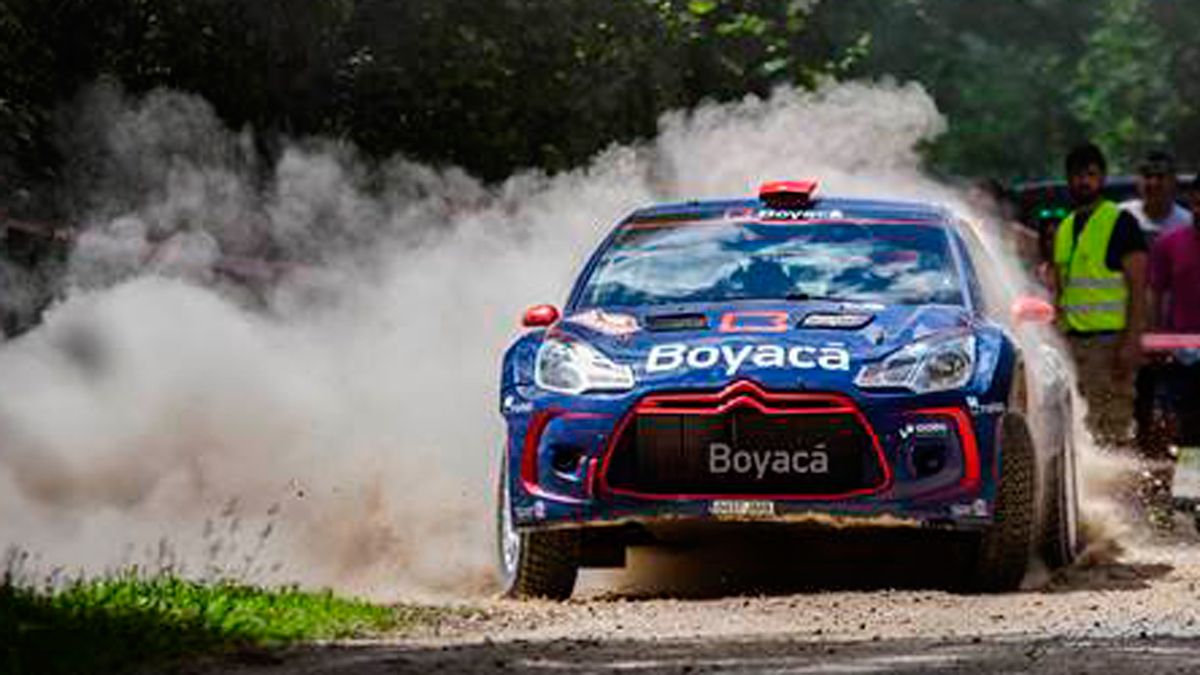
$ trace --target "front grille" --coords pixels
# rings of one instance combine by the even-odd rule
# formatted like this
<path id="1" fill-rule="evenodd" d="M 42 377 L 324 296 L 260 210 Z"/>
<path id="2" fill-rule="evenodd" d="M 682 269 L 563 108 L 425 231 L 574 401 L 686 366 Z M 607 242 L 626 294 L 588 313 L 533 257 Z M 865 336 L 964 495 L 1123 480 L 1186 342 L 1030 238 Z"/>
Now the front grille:
<path id="1" fill-rule="evenodd" d="M 605 476 L 608 485 L 613 491 L 660 497 L 677 496 L 767 495 L 806 498 L 832 498 L 872 492 L 882 487 L 889 479 L 876 442 L 852 404 L 838 396 L 772 394 L 745 383 L 720 394 L 696 396 L 692 407 L 682 408 L 688 395 L 646 399 L 634 411 L 611 448 Z"/>

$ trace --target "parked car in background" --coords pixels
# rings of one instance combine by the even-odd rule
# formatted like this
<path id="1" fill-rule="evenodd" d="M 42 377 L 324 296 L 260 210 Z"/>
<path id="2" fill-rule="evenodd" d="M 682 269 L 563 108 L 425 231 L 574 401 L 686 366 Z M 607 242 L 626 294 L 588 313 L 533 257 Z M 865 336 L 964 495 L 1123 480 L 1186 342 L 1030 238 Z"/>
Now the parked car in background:
<path id="1" fill-rule="evenodd" d="M 1009 193 L 1015 203 L 1018 220 L 1038 233 L 1042 260 L 1051 260 L 1054 234 L 1057 225 L 1070 213 L 1072 206 L 1066 181 L 1055 179 L 1015 183 Z M 1138 198 L 1137 177 L 1129 175 L 1107 177 L 1103 192 L 1107 198 L 1119 204 L 1126 201 Z M 1179 186 L 1189 184 L 1193 176 L 1180 174 L 1177 179 Z"/>

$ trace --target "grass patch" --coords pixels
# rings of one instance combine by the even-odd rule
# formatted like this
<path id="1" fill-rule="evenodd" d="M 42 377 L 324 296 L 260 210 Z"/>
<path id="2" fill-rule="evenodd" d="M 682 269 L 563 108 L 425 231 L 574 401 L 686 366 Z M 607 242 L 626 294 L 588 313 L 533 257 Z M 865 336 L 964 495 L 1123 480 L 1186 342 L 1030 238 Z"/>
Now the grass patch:
<path id="1" fill-rule="evenodd" d="M 0 673 L 40 673 L 121 672 L 183 657 L 247 647 L 275 647 L 302 640 L 346 638 L 414 628 L 436 622 L 447 610 L 408 606 L 384 606 L 334 596 L 331 592 L 305 592 L 294 588 L 266 589 L 230 582 L 198 583 L 163 574 L 149 579 L 130 572 L 113 578 L 74 582 L 58 588 L 37 588 L 14 582 L 11 574 L 0 581 Z"/>

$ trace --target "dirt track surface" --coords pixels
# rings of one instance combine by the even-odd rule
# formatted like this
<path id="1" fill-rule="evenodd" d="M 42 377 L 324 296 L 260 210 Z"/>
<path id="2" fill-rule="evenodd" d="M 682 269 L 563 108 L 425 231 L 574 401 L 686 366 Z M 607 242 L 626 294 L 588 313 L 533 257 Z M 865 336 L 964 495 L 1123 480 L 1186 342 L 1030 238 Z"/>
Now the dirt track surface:
<path id="1" fill-rule="evenodd" d="M 242 673 L 559 672 L 632 673 L 749 672 L 807 673 L 930 672 L 1034 672 L 1039 673 L 1196 672 L 1200 665 L 1200 539 L 1190 533 L 1131 545 L 1119 558 L 1090 562 L 1033 583 L 1037 588 L 1007 595 L 964 595 L 918 587 L 899 590 L 860 583 L 840 589 L 774 589 L 765 594 L 737 595 L 736 578 L 724 591 L 704 587 L 692 594 L 641 587 L 626 580 L 587 578 L 574 599 L 566 603 L 489 600 L 472 605 L 480 610 L 448 621 L 423 635 L 364 642 L 304 646 L 281 654 L 245 655 L 221 662 L 215 670 Z M 878 578 L 889 584 L 893 559 L 876 560 Z M 669 567 L 671 578 L 687 577 L 687 569 Z M 938 561 L 930 558 L 926 567 L 936 569 Z"/>

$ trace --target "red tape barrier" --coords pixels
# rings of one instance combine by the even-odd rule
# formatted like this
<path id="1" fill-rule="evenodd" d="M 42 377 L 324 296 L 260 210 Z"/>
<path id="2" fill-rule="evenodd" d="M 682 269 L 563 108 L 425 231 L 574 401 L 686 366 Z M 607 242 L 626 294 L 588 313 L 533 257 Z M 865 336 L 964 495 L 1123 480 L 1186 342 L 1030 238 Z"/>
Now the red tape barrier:
<path id="1" fill-rule="evenodd" d="M 1200 349 L 1200 334 L 1178 333 L 1147 333 L 1142 336 L 1142 348 L 1146 351 L 1170 351 L 1182 349 Z"/>

